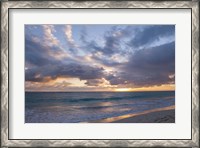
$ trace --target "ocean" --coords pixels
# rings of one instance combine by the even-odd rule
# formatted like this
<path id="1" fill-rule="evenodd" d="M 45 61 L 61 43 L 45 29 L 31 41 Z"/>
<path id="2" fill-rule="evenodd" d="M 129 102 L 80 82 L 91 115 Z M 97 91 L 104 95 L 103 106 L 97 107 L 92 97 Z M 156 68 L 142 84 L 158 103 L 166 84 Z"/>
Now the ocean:
<path id="1" fill-rule="evenodd" d="M 160 91 L 158 92 L 25 92 L 25 122 L 28 123 L 70 123 L 89 122 L 93 122 L 98 120 L 130 114 L 139 113 L 153 109 L 162 108 L 170 106 L 175 105 L 175 91 Z"/>

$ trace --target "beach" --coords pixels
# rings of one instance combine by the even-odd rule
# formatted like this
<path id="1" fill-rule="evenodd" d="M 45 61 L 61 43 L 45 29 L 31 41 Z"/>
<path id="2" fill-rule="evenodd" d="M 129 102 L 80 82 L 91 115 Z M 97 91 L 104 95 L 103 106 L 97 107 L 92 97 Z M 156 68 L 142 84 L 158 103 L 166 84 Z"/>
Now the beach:
<path id="1" fill-rule="evenodd" d="M 173 109 L 174 110 L 159 111 L 145 114 L 136 116 L 123 119 L 117 121 L 113 121 L 113 123 L 175 123 L 175 110 Z"/>
<path id="2" fill-rule="evenodd" d="M 141 113 L 129 114 L 121 116 L 109 118 L 101 120 L 96 121 L 92 121 L 92 123 L 175 123 L 175 105 L 167 107 L 161 108 L 159 108 L 142 112 Z"/>

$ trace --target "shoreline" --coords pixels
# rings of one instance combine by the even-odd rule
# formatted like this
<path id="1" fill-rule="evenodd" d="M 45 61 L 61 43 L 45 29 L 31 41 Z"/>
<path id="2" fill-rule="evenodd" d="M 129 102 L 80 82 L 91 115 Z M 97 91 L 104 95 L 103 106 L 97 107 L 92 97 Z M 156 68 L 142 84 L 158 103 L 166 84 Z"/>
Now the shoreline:
<path id="1" fill-rule="evenodd" d="M 159 108 L 142 112 L 140 113 L 130 114 L 114 117 L 103 119 L 101 120 L 91 121 L 87 123 L 175 123 L 175 107 L 174 105 L 172 106 L 165 107 L 163 108 Z"/>

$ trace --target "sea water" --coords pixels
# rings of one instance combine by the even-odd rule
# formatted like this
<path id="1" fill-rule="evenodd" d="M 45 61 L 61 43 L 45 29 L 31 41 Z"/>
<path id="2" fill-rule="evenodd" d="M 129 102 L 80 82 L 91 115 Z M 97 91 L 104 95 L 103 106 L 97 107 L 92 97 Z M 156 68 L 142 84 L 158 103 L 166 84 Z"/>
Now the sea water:
<path id="1" fill-rule="evenodd" d="M 158 92 L 25 92 L 25 122 L 28 123 L 69 123 L 88 122 L 95 121 L 107 118 L 120 116 L 133 113 L 138 113 L 154 109 L 166 107 L 170 106 L 175 105 L 175 91 L 160 91 Z"/>

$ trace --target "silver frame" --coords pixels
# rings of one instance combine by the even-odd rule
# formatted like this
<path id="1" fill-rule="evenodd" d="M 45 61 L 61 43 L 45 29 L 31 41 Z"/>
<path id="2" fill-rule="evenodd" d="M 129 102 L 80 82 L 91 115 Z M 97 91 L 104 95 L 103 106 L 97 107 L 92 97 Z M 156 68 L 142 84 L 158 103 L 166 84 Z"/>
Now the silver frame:
<path id="1" fill-rule="evenodd" d="M 82 146 L 89 147 L 93 146 L 104 147 L 121 147 L 119 146 L 128 147 L 150 147 L 154 146 L 159 147 L 199 147 L 199 85 L 198 81 L 199 75 L 199 1 L 170 1 L 154 2 L 150 1 L 146 2 L 142 1 L 117 1 L 87 1 L 83 2 L 67 1 L 45 1 L 41 2 L 31 1 L 5 1 L 1 3 L 1 37 L 2 41 L 1 48 L 1 81 L 2 79 L 1 88 L 1 147 L 36 147 L 40 146 L 45 147 L 65 147 Z M 157 140 L 159 139 L 151 140 L 99 140 L 9 140 L 8 133 L 8 68 L 8 31 L 8 27 L 9 15 L 8 17 L 9 8 L 95 8 L 159 8 L 187 8 L 191 9 L 192 17 L 192 140 Z"/>

